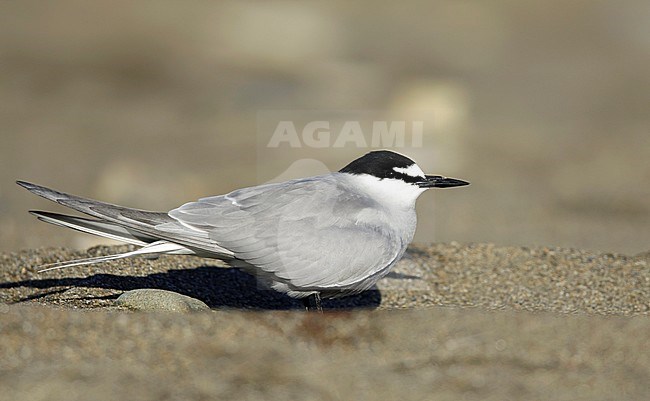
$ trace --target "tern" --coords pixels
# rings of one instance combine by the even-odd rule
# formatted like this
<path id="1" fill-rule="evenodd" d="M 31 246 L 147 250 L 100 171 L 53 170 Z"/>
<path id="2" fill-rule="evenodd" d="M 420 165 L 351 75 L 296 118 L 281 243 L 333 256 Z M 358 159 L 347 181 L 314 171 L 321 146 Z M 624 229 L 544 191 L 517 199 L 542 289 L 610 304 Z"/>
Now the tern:
<path id="1" fill-rule="evenodd" d="M 182 254 L 222 260 L 255 276 L 266 286 L 294 298 L 301 298 L 306 308 L 322 311 L 320 298 L 333 298 L 360 293 L 371 288 L 399 261 L 413 238 L 416 228 L 416 199 L 429 188 L 447 188 L 469 185 L 467 181 L 435 175 L 426 175 L 411 158 L 392 151 L 382 150 L 369 152 L 334 173 L 239 189 L 224 195 L 205 197 L 166 212 L 156 212 L 124 207 L 68 194 L 24 181 L 16 182 L 33 193 L 92 217 L 73 216 L 43 211 L 31 211 L 39 220 L 138 246 L 136 250 L 113 255 L 64 262 L 45 270 L 96 263 L 141 255 Z"/>

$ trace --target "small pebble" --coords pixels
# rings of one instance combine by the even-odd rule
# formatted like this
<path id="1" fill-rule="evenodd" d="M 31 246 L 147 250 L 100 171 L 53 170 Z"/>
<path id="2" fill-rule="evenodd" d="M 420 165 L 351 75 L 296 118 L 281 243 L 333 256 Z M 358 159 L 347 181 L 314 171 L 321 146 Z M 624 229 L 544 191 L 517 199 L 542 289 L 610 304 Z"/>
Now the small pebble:
<path id="1" fill-rule="evenodd" d="M 145 311 L 191 312 L 196 311 L 210 310 L 207 304 L 197 299 L 171 291 L 155 289 L 136 289 L 124 293 L 116 299 L 117 304 L 131 309 Z"/>

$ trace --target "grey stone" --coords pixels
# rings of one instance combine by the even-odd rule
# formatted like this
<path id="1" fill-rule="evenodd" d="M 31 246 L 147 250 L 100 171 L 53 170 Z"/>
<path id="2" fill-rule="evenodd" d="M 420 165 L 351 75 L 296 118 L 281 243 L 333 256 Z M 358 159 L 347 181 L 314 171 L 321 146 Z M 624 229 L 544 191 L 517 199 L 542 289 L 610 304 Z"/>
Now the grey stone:
<path id="1" fill-rule="evenodd" d="M 119 296 L 116 302 L 120 305 L 131 309 L 147 311 L 191 312 L 196 311 L 210 310 L 207 304 L 197 299 L 184 295 L 175 292 L 157 289 L 138 289 L 125 292 Z"/>

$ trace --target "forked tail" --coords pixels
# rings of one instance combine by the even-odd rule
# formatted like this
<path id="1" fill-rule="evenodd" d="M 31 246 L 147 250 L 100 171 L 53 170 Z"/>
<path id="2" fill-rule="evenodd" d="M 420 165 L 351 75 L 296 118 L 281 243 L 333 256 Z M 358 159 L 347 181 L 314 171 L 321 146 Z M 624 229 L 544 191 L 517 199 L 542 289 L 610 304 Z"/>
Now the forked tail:
<path id="1" fill-rule="evenodd" d="M 142 247 L 138 250 L 118 254 L 56 263 L 41 271 L 84 265 L 146 254 L 175 254 L 200 255 L 222 258 L 231 257 L 228 252 L 209 239 L 207 233 L 201 233 L 188 229 L 163 212 L 153 212 L 123 207 L 64 193 L 23 181 L 16 181 L 19 185 L 42 197 L 94 217 L 94 219 L 43 211 L 31 211 L 39 220 L 52 224 Z"/>

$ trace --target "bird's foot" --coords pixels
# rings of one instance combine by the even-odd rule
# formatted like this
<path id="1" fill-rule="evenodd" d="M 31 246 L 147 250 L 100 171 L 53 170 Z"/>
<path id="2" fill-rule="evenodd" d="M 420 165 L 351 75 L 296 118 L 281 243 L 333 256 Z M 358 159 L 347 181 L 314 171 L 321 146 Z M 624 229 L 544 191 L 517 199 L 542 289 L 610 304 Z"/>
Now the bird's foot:
<path id="1" fill-rule="evenodd" d="M 320 293 L 314 293 L 302 299 L 303 305 L 304 305 L 306 310 L 309 311 L 315 311 L 319 313 L 323 313 L 323 310 L 321 304 L 321 298 L 319 294 Z"/>

